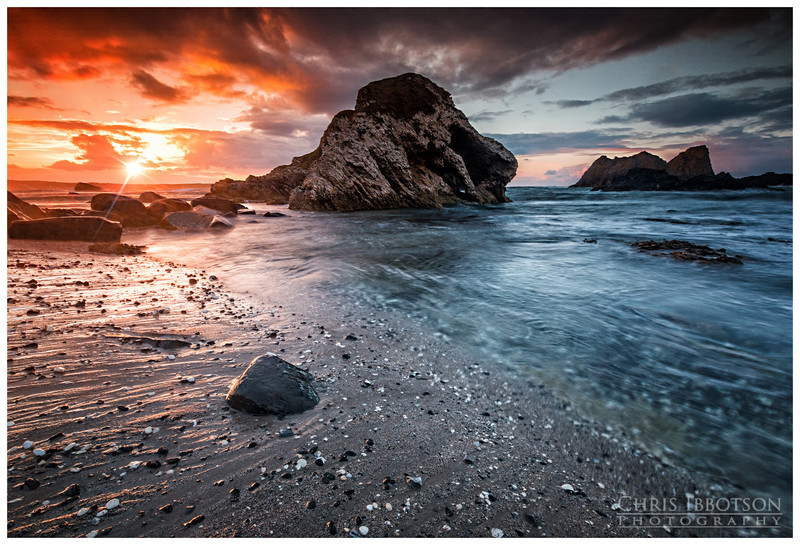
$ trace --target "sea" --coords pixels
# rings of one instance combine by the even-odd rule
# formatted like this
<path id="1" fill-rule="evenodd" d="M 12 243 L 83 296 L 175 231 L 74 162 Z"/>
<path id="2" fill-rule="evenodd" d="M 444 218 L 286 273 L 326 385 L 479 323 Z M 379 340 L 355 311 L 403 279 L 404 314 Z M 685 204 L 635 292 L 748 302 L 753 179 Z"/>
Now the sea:
<path id="1" fill-rule="evenodd" d="M 703 192 L 594 192 L 584 188 L 542 187 L 508 187 L 510 203 L 495 205 L 459 205 L 439 209 L 348 212 L 305 212 L 253 203 L 258 215 L 237 217 L 235 230 L 197 235 L 153 229 L 124 235 L 124 242 L 148 245 L 148 253 L 216 273 L 235 289 L 268 299 L 276 296 L 327 298 L 349 305 L 392 313 L 401 321 L 411 320 L 470 354 L 474 360 L 515 378 L 533 378 L 570 402 L 580 414 L 611 430 L 622 429 L 655 454 L 671 462 L 734 483 L 744 494 L 780 498 L 785 510 L 792 504 L 792 305 L 793 273 L 792 189 Z M 682 239 L 740 256 L 743 264 L 690 262 L 636 250 L 633 241 Z M 62 205 L 55 196 L 20 194 L 46 206 Z M 265 211 L 282 212 L 286 217 L 262 217 Z M 203 192 L 182 188 L 182 196 L 196 196 Z"/>

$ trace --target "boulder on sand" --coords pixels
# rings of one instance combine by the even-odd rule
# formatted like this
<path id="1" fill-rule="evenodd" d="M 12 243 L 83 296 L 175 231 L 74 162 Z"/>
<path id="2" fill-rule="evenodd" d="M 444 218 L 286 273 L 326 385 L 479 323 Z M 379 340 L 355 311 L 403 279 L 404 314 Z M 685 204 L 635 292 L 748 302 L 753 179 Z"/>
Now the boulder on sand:
<path id="1" fill-rule="evenodd" d="M 93 216 L 75 216 L 71 217 L 49 218 L 15 221 L 9 225 L 9 237 L 13 239 L 26 239 L 64 241 L 113 242 L 119 242 L 122 234 L 122 227 L 119 223 L 113 222 L 101 217 Z"/>
<path id="2" fill-rule="evenodd" d="M 261 356 L 254 359 L 245 371 L 233 384 L 227 395 L 226 400 L 231 407 L 251 414 L 274 414 L 282 416 L 299 413 L 312 408 L 319 402 L 319 396 L 312 385 L 313 375 L 275 356 Z"/>

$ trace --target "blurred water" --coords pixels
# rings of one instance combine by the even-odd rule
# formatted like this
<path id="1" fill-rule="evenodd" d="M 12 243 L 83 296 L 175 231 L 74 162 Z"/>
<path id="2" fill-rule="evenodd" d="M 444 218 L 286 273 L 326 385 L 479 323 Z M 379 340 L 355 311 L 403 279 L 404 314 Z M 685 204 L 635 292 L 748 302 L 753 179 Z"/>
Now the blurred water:
<path id="1" fill-rule="evenodd" d="M 239 217 L 235 231 L 199 237 L 153 230 L 144 232 L 127 241 L 149 244 L 151 252 L 225 274 L 226 283 L 253 293 L 305 293 L 391 309 L 417 320 L 472 352 L 476 361 L 489 362 L 511 374 L 534 375 L 571 401 L 586 415 L 630 430 L 655 451 L 731 480 L 753 491 L 767 492 L 790 502 L 792 488 L 792 192 L 759 190 L 707 193 L 604 193 L 562 188 L 508 188 L 512 203 L 490 206 L 459 206 L 437 210 L 404 210 L 345 213 L 308 213 L 284 210 L 291 218 Z M 744 266 L 681 262 L 637 252 L 628 243 L 645 239 L 684 239 L 744 256 Z M 280 286 L 265 284 L 281 277 Z M 261 211 L 277 208 L 253 205 Z"/>

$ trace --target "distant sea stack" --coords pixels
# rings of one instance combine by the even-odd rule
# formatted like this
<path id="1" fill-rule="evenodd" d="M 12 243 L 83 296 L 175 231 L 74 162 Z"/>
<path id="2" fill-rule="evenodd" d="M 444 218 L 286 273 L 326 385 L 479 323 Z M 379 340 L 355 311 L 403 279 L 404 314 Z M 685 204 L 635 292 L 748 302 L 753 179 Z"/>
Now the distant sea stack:
<path id="1" fill-rule="evenodd" d="M 335 115 L 322 137 L 319 147 L 309 154 L 294 158 L 291 164 L 280 166 L 264 176 L 250 176 L 244 181 L 227 179 L 213 184 L 210 195 L 237 200 L 247 200 L 289 205 L 291 209 L 344 211 L 373 209 L 440 207 L 447 204 L 508 202 L 504 189 L 516 174 L 517 162 L 512 153 L 495 140 L 482 136 L 470 124 L 466 116 L 456 108 L 449 93 L 421 75 L 409 73 L 368 84 L 358 92 L 355 110 L 345 110 Z"/>
<path id="2" fill-rule="evenodd" d="M 725 172 L 715 174 L 711 165 L 709 149 L 704 145 L 688 148 L 668 162 L 648 152 L 641 152 L 631 157 L 616 157 L 612 160 L 603 155 L 594 162 L 573 187 L 590 187 L 594 190 L 609 191 L 707 191 L 712 190 L 758 188 L 792 185 L 792 175 L 769 172 L 759 176 L 736 178 Z"/>

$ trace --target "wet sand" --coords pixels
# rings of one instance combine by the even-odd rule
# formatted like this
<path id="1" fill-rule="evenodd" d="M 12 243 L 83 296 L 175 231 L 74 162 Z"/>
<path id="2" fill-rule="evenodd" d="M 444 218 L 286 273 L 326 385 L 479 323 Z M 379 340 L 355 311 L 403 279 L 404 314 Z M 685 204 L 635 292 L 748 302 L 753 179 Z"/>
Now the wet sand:
<path id="1" fill-rule="evenodd" d="M 348 535 L 422 537 L 661 536 L 748 535 L 741 530 L 623 527 L 618 518 L 620 497 L 682 498 L 687 492 L 716 498 L 731 491 L 704 481 L 647 453 L 625 434 L 586 420 L 532 379 L 510 379 L 492 362 L 478 361 L 410 324 L 358 307 L 324 311 L 297 293 L 291 305 L 271 308 L 226 291 L 224 278 L 148 257 L 92 254 L 84 244 L 8 241 L 8 467 L 8 537 L 99 536 L 118 537 L 323 537 Z M 224 402 L 229 386 L 253 358 L 270 352 L 314 374 L 321 401 L 312 411 L 284 418 L 248 415 L 231 409 Z M 774 535 L 760 529 L 754 535 Z"/>

